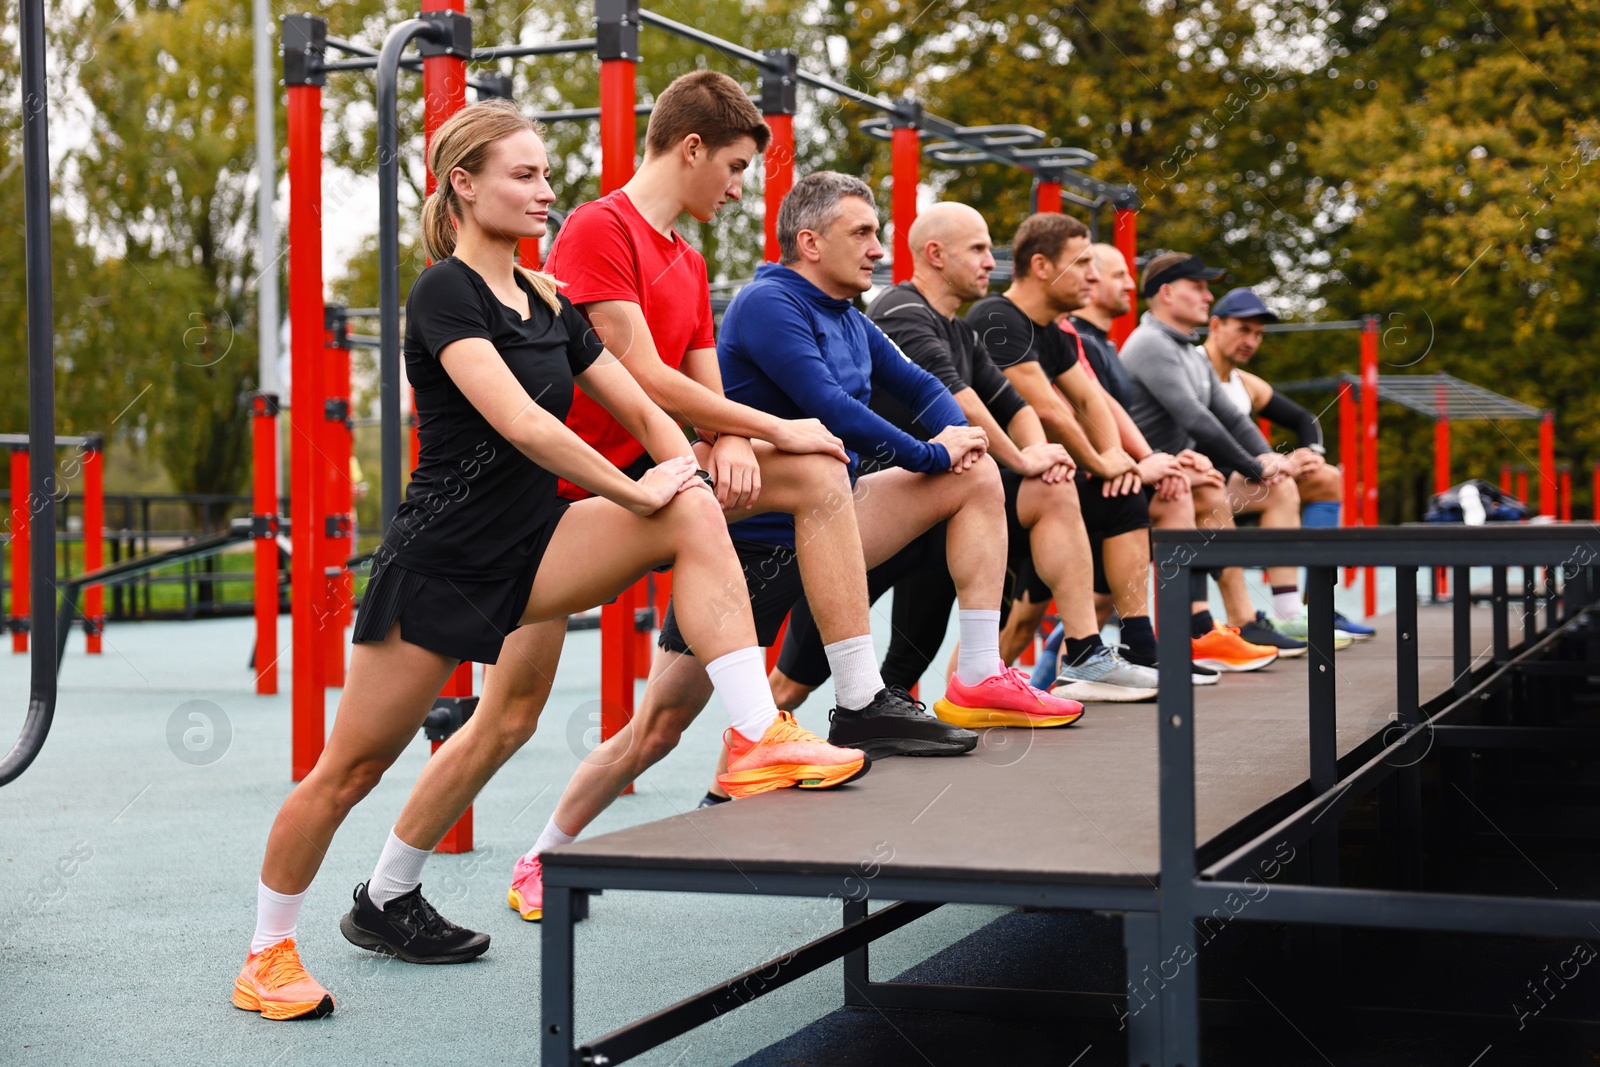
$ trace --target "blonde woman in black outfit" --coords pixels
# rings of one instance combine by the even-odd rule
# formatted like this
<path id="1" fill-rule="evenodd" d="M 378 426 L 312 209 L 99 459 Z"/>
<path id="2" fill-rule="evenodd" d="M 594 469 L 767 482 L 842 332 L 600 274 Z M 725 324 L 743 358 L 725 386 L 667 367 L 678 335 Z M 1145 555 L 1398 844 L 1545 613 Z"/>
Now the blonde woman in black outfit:
<path id="1" fill-rule="evenodd" d="M 338 826 L 413 739 L 444 681 L 461 661 L 496 662 L 504 636 L 517 626 L 561 617 L 607 602 L 657 565 L 674 565 L 678 624 L 700 654 L 738 732 L 774 785 L 838 785 L 866 769 L 861 752 L 830 746 L 800 729 L 772 703 L 747 599 L 720 595 L 745 586 L 718 502 L 706 488 L 684 434 L 607 352 L 551 277 L 514 266 L 518 240 L 543 236 L 552 201 L 546 152 L 536 127 L 505 102 L 466 107 L 436 131 L 427 160 L 440 185 L 423 209 L 423 238 L 433 265 L 421 274 L 409 297 L 405 354 L 419 414 L 420 460 L 380 552 L 356 626 L 349 674 L 328 745 L 310 775 L 286 798 L 269 836 L 260 878 L 256 934 L 234 988 L 234 1004 L 275 1020 L 326 1015 L 334 999 L 302 967 L 294 940 L 299 907 Z M 363 884 L 341 928 L 358 945 L 421 962 L 458 962 L 482 954 L 489 938 L 448 923 L 422 898 L 419 887 L 376 904 Z M 564 426 L 576 381 L 645 445 L 657 465 L 635 482 Z M 413 819 L 385 878 L 404 883 L 407 864 L 420 864 L 471 797 L 442 797 L 420 833 Z M 558 475 L 598 495 L 570 505 L 555 493 Z M 480 733 L 509 727 L 474 719 L 469 726 Z M 508 661 L 495 671 L 528 669 Z"/>

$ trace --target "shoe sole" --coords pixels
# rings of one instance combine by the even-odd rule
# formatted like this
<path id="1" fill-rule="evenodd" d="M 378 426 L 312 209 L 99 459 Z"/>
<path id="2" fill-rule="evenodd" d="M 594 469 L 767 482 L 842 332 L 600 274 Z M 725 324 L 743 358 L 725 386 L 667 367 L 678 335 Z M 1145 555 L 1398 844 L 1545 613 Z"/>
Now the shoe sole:
<path id="1" fill-rule="evenodd" d="M 836 787 L 858 779 L 871 767 L 871 757 L 858 762 L 829 766 L 795 765 L 778 765 L 724 774 L 717 778 L 718 784 L 733 798 L 740 799 L 783 788 L 824 789 Z"/>
<path id="2" fill-rule="evenodd" d="M 1040 729 L 1071 725 L 1083 716 L 1083 712 L 1059 715 L 1030 715 L 1010 709 L 984 708 L 967 708 L 953 704 L 942 698 L 935 703 L 933 710 L 939 719 L 950 724 L 969 729 L 985 729 L 995 727 L 1011 727 Z"/>
<path id="3" fill-rule="evenodd" d="M 1217 684 L 1220 678 L 1220 674 L 1212 674 L 1208 675 L 1191 675 L 1192 684 L 1195 686 L 1207 686 Z"/>
<path id="4" fill-rule="evenodd" d="M 1236 663 L 1232 663 L 1218 659 L 1196 659 L 1194 662 L 1201 666 L 1224 673 L 1240 673 L 1258 670 L 1272 663 L 1279 657 L 1274 655 L 1266 657 L 1262 657 Z"/>
<path id="5" fill-rule="evenodd" d="M 521 894 L 517 889 L 513 888 L 508 891 L 507 901 L 509 905 L 526 922 L 540 922 L 542 918 L 542 907 L 524 910 Z"/>
<path id="6" fill-rule="evenodd" d="M 318 1019 L 326 1016 L 334 1010 L 334 1002 L 331 995 L 326 994 L 318 1001 L 313 1003 L 299 1002 L 281 1003 L 265 1002 L 246 984 L 236 981 L 232 1000 L 235 1006 L 242 1010 L 257 1012 L 265 1019 L 280 1021 L 303 1019 Z"/>
<path id="7" fill-rule="evenodd" d="M 1052 696 L 1084 703 L 1130 703 L 1147 701 L 1157 698 L 1159 689 L 1124 686 L 1084 680 L 1075 680 L 1049 689 Z"/>
<path id="8" fill-rule="evenodd" d="M 1308 646 L 1304 646 L 1297 648 L 1285 648 L 1278 646 L 1270 646 L 1277 648 L 1278 654 L 1278 658 L 1296 658 L 1305 655 L 1308 650 Z"/>
<path id="9" fill-rule="evenodd" d="M 380 937 L 357 926 L 350 914 L 346 913 L 340 919 L 340 930 L 347 940 L 357 947 L 406 962 L 417 964 L 451 964 L 468 962 L 481 956 L 490 947 L 487 936 L 480 946 L 455 953 L 421 956 L 396 948 Z"/>
<path id="10" fill-rule="evenodd" d="M 864 752 L 872 761 L 900 755 L 906 756 L 942 757 L 963 755 L 975 749 L 978 740 L 975 736 L 969 741 L 946 741 L 910 738 L 880 738 L 851 741 L 830 739 L 829 743 L 838 747 L 852 748 Z"/>

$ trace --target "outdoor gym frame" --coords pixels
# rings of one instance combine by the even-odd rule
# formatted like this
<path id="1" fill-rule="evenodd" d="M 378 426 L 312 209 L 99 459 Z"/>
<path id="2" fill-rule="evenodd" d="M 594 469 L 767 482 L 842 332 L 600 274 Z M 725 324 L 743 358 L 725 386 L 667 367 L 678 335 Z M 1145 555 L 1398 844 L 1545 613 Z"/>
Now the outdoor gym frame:
<path id="1" fill-rule="evenodd" d="M 943 163 L 996 162 L 1026 171 L 1035 178 L 1034 198 L 1039 210 L 1059 210 L 1064 199 L 1096 211 L 1111 206 L 1117 245 L 1134 269 L 1139 201 L 1132 187 L 1107 184 L 1077 170 L 1097 160 L 1083 149 L 1044 146 L 1045 132 L 1021 125 L 965 127 L 926 112 L 914 99 L 891 100 L 803 71 L 794 50 L 754 51 L 642 9 L 637 0 L 597 0 L 594 38 L 474 49 L 463 0 L 425 0 L 420 16 L 392 27 L 378 51 L 328 35 L 326 20 L 310 15 L 289 15 L 282 20 L 284 76 L 288 96 L 289 314 L 291 325 L 291 476 L 293 568 L 291 591 L 294 648 L 292 773 L 296 781 L 309 772 L 321 750 L 325 729 L 324 690 L 342 681 L 344 629 L 350 618 L 349 339 L 338 310 L 324 304 L 321 260 L 322 90 L 328 72 L 375 70 L 378 117 L 379 243 L 379 348 L 383 522 L 386 530 L 399 505 L 403 472 L 399 249 L 399 72 L 422 70 L 425 140 L 465 103 L 469 86 L 484 96 L 509 96 L 509 79 L 498 73 L 469 78 L 468 62 L 594 52 L 600 63 L 599 107 L 534 115 L 546 121 L 599 119 L 602 196 L 621 187 L 634 173 L 639 105 L 636 86 L 640 28 L 647 25 L 707 46 L 726 57 L 753 65 L 761 75 L 757 102 L 774 134 L 764 157 L 765 256 L 777 260 L 776 209 L 794 181 L 797 90 L 801 83 L 881 113 L 861 128 L 891 143 L 894 281 L 910 277 L 912 261 L 906 238 L 915 214 L 921 154 Z M 601 610 L 601 734 L 618 731 L 633 712 L 634 682 L 648 673 L 651 586 L 643 581 Z M 471 665 L 463 665 L 443 692 L 441 700 L 471 702 Z M 275 499 L 274 469 L 258 460 L 256 494 L 263 502 Z M 522 261 L 537 267 L 539 242 L 523 242 Z M 655 605 L 663 607 L 671 583 L 656 580 Z M 1132 311 L 1117 323 L 1117 337 L 1132 331 Z M 270 425 L 271 411 L 258 410 L 258 426 Z M 470 829 L 452 844 L 470 848 Z M 328 61 L 330 48 L 350 58 Z M 275 691 L 263 676 L 260 692 Z M 451 711 L 459 720 L 470 706 Z"/>

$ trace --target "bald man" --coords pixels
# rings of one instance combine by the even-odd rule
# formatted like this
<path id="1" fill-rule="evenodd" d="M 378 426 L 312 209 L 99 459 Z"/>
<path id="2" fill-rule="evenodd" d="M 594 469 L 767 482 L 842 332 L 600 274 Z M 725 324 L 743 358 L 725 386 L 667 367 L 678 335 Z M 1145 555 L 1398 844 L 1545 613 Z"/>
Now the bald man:
<path id="1" fill-rule="evenodd" d="M 977 211 L 963 204 L 943 203 L 922 210 L 908 234 L 914 257 L 913 278 L 882 293 L 868 308 L 867 316 L 912 360 L 947 386 L 970 424 L 987 431 L 990 455 L 1001 465 L 1007 517 L 1008 610 L 1015 601 L 1045 606 L 1053 596 L 1074 637 L 1089 651 L 1063 667 L 1052 688 L 1053 695 L 1079 701 L 1133 702 L 1156 696 L 1156 671 L 1129 662 L 1101 642 L 1094 614 L 1090 546 L 1073 477 L 1075 465 L 1067 448 L 1049 441 L 1040 419 L 994 362 L 973 327 L 956 315 L 960 306 L 985 296 L 994 261 L 987 223 Z M 912 684 L 931 661 L 946 631 L 953 593 L 942 557 L 944 538 L 936 530 L 869 575 L 869 598 L 894 585 L 895 637 L 882 671 L 892 684 Z M 798 626 L 792 617 L 784 661 L 810 664 L 806 677 L 774 676 L 780 706 L 790 707 L 826 676 L 821 644 L 802 618 Z M 887 420 L 921 440 L 931 436 L 916 414 L 893 397 L 874 394 L 872 408 Z M 1000 654 L 1008 662 L 1019 654 L 1032 632 L 1004 628 Z"/>

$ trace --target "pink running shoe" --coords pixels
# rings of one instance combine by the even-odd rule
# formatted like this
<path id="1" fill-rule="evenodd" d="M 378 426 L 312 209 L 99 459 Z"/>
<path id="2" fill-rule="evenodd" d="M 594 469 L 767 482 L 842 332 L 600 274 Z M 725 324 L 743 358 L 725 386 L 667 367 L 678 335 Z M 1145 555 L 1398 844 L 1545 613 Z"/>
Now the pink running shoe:
<path id="1" fill-rule="evenodd" d="M 964 685 L 954 674 L 950 677 L 944 697 L 935 703 L 934 711 L 942 721 L 968 729 L 1002 726 L 1041 728 L 1070 725 L 1083 716 L 1084 706 L 1077 701 L 1053 696 L 1029 685 L 1029 676 L 1019 669 L 1009 668 L 975 685 Z"/>
<path id="2" fill-rule="evenodd" d="M 524 921 L 537 922 L 542 918 L 543 887 L 542 882 L 542 863 L 537 855 L 531 859 L 526 856 L 520 857 L 514 866 L 513 879 L 507 898 L 509 906 L 519 914 Z"/>

